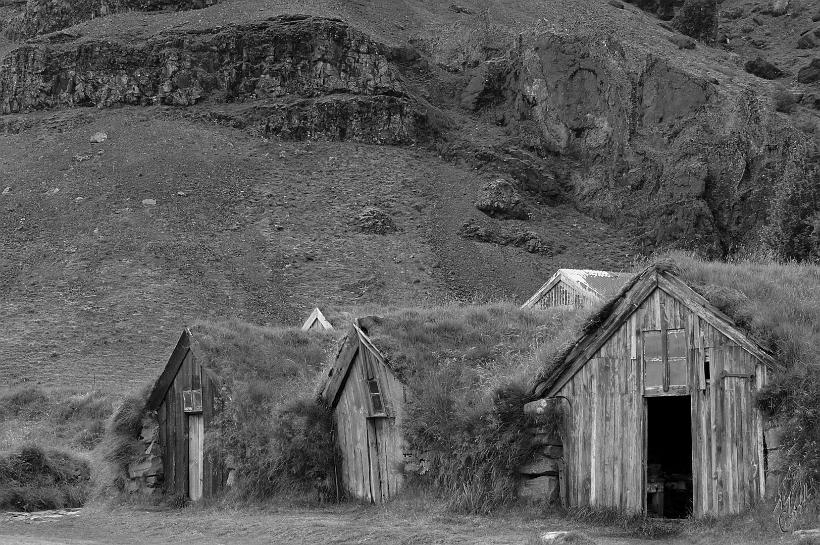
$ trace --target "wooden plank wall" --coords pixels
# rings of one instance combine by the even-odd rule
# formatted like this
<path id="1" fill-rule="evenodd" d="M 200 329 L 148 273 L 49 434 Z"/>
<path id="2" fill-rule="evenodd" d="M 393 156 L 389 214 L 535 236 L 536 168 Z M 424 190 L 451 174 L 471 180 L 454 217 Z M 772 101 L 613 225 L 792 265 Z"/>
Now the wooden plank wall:
<path id="1" fill-rule="evenodd" d="M 660 289 L 656 289 L 562 389 L 558 394 L 568 397 L 572 408 L 564 446 L 568 472 L 566 497 L 571 505 L 613 508 L 629 513 L 639 513 L 644 510 L 646 417 L 643 387 L 641 331 L 660 329 L 662 315 L 667 329 L 685 328 L 689 341 L 688 374 L 690 382 L 693 450 L 694 515 L 737 513 L 763 494 L 762 441 L 762 421 L 753 404 L 753 390 L 765 382 L 765 368 L 756 359 Z M 756 373 L 755 382 L 739 378 L 715 379 L 723 369 L 733 373 Z M 703 367 L 703 353 L 712 349 L 711 380 L 706 388 Z"/>
<path id="2" fill-rule="evenodd" d="M 383 502 L 399 492 L 403 478 L 398 466 L 403 462 L 403 452 L 400 428 L 404 398 L 404 389 L 392 372 L 370 355 L 367 350 L 360 347 L 355 357 L 334 411 L 337 437 L 342 454 L 341 477 L 348 493 L 357 498 L 373 502 Z M 378 374 L 383 400 L 387 404 L 390 417 L 369 418 L 369 395 L 364 368 L 364 357 L 368 358 Z"/>
<path id="3" fill-rule="evenodd" d="M 558 306 L 577 306 L 577 302 L 580 301 L 580 306 L 585 306 L 593 302 L 588 293 L 581 292 L 563 282 L 559 281 L 548 291 L 543 296 L 537 303 L 538 308 L 544 309 L 551 308 Z"/>

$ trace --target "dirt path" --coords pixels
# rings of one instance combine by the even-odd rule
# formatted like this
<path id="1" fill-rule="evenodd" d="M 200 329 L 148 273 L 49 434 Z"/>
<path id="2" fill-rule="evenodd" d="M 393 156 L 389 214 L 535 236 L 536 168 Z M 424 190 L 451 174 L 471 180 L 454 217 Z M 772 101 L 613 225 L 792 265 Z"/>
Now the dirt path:
<path id="1" fill-rule="evenodd" d="M 417 507 L 384 509 L 356 506 L 345 506 L 323 509 L 303 509 L 229 510 L 224 508 L 188 509 L 177 511 L 151 511 L 121 508 L 113 510 L 87 508 L 80 515 L 47 522 L 24 522 L 0 515 L 0 545 L 152 545 L 156 544 L 237 545 L 265 543 L 312 544 L 369 543 L 378 544 L 535 544 L 539 535 L 547 531 L 574 530 L 592 538 L 598 545 L 634 545 L 659 541 L 636 538 L 619 528 L 589 526 L 557 518 L 528 519 L 520 516 L 482 517 L 457 516 L 425 512 Z M 680 545 L 686 543 L 703 544 L 719 542 L 723 545 L 778 542 L 771 537 L 730 536 L 725 534 L 701 533 L 672 538 L 665 542 Z"/>

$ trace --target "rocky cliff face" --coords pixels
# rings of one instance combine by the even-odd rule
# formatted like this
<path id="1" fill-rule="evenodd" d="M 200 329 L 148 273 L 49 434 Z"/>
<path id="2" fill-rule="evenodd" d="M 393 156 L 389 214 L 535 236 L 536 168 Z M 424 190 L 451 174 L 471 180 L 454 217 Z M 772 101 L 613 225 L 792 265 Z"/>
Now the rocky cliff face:
<path id="1" fill-rule="evenodd" d="M 399 77 L 389 59 L 390 51 L 339 20 L 295 16 L 279 17 L 259 23 L 155 36 L 142 43 L 128 44 L 109 41 L 75 40 L 58 33 L 18 47 L 4 60 L 0 72 L 0 108 L 4 114 L 63 106 L 164 105 L 189 106 L 206 100 L 235 103 L 253 102 L 253 106 L 239 112 L 246 123 L 256 123 L 268 134 L 279 134 L 295 138 L 318 137 L 393 144 L 413 141 L 425 117 L 415 102 L 404 90 Z"/>
<path id="2" fill-rule="evenodd" d="M 215 4 L 218 0 L 28 0 L 22 10 L 7 21 L 4 30 L 5 35 L 12 40 L 20 40 L 60 30 L 99 17 L 127 11 L 156 11 L 170 9 L 179 10 L 196 9 Z"/>
<path id="3" fill-rule="evenodd" d="M 785 117 L 774 112 L 768 90 L 718 72 L 712 74 L 686 70 L 668 59 L 637 50 L 612 38 L 552 34 L 543 34 L 516 59 L 517 81 L 511 101 L 519 122 L 535 124 L 545 153 L 577 159 L 569 187 L 575 201 L 585 210 L 632 231 L 646 249 L 670 244 L 708 250 L 715 255 L 725 255 L 743 244 L 754 246 L 766 235 L 765 228 L 775 201 L 810 177 L 817 180 L 816 148 L 809 137 L 792 127 Z"/>

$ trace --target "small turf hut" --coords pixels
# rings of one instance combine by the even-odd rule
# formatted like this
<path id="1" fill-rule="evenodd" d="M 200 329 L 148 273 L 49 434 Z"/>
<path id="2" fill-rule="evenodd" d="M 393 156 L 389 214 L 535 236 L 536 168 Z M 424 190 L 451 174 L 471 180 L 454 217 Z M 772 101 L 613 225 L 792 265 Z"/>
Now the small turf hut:
<path id="1" fill-rule="evenodd" d="M 333 410 L 335 431 L 342 456 L 340 471 L 342 482 L 348 494 L 373 503 L 381 503 L 393 497 L 401 488 L 403 479 L 400 469 L 403 464 L 404 456 L 402 445 L 401 422 L 405 397 L 404 387 L 384 356 L 366 335 L 357 319 L 346 337 L 332 366 L 328 371 L 327 380 L 322 390 L 322 397 Z"/>
<path id="2" fill-rule="evenodd" d="M 223 462 L 205 456 L 204 442 L 205 434 L 214 417 L 219 386 L 219 380 L 214 372 L 202 366 L 196 355 L 191 331 L 185 328 L 164 370 L 154 385 L 146 406 L 147 411 L 157 411 L 159 441 L 164 472 L 164 490 L 197 501 L 217 494 L 224 486 L 226 474 Z"/>
<path id="3" fill-rule="evenodd" d="M 558 269 L 554 275 L 528 300 L 523 304 L 522 308 L 542 309 L 565 306 L 576 307 L 588 307 L 601 303 L 615 296 L 633 275 L 629 273 L 622 273 L 593 270 L 569 269 Z"/>
<path id="4" fill-rule="evenodd" d="M 303 324 L 301 328 L 302 331 L 317 330 L 332 330 L 333 326 L 326 318 L 318 307 L 313 309 L 313 310 L 307 319 Z"/>
<path id="5" fill-rule="evenodd" d="M 552 414 L 556 403 L 563 407 L 563 440 L 565 469 L 561 477 L 562 495 L 571 507 L 588 506 L 671 517 L 721 515 L 740 512 L 765 494 L 763 419 L 753 400 L 766 383 L 768 369 L 776 364 L 770 354 L 740 330 L 733 321 L 672 273 L 656 265 L 637 275 L 587 323 L 580 338 L 552 362 L 537 379 L 532 394 L 538 399 L 524 407 L 531 414 Z"/>

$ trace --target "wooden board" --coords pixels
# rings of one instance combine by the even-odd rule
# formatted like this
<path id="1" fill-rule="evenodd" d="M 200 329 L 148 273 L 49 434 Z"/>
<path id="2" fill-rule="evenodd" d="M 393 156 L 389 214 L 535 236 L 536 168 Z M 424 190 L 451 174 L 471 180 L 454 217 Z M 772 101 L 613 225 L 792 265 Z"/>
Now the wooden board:
<path id="1" fill-rule="evenodd" d="M 203 464 L 204 454 L 204 418 L 202 414 L 190 414 L 187 416 L 189 433 L 188 448 L 188 479 L 189 483 L 188 490 L 188 497 L 193 501 L 200 501 L 203 497 L 203 472 L 204 468 Z"/>

